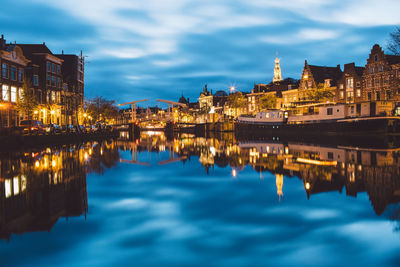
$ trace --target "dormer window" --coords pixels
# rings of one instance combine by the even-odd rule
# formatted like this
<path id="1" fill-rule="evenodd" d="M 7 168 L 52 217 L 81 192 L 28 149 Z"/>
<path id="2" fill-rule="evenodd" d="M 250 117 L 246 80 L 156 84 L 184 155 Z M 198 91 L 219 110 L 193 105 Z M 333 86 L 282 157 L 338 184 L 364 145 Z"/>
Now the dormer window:
<path id="1" fill-rule="evenodd" d="M 325 79 L 324 87 L 325 86 L 326 87 L 330 87 L 331 85 L 331 79 Z"/>

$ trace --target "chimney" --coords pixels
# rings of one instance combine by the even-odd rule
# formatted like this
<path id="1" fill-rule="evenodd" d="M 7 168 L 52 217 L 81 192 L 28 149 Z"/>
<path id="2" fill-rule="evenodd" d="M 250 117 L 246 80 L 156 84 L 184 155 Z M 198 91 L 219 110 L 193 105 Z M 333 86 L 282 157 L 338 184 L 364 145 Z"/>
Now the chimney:
<path id="1" fill-rule="evenodd" d="M 62 55 L 64 55 L 64 50 L 62 50 Z"/>
<path id="2" fill-rule="evenodd" d="M 43 42 L 43 45 L 45 45 L 45 42 Z"/>
<path id="3" fill-rule="evenodd" d="M 1 36 L 0 43 L 0 49 L 4 47 L 5 47 L 6 41 L 4 38 L 4 37 L 3 33 Z"/>

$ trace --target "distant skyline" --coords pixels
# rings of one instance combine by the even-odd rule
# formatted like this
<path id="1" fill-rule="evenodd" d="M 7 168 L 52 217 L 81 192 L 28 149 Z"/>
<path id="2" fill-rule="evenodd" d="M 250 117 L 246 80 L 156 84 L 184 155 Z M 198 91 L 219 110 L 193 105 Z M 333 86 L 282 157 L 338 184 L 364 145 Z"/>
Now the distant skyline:
<path id="1" fill-rule="evenodd" d="M 66 1 L 40 0 L 2 0 L 0 12 L 0 33 L 4 34 L 7 42 L 28 43 L 45 43 L 55 55 L 61 52 L 79 54 L 82 49 L 87 61 L 85 76 L 85 97 L 103 96 L 118 103 L 148 98 L 153 100 L 149 104 L 156 104 L 155 99 L 160 98 L 176 101 L 183 94 L 192 101 L 196 100 L 205 83 L 212 91 L 223 90 L 228 91 L 232 85 L 243 91 L 250 91 L 255 83 L 269 83 L 272 79 L 276 52 L 279 56 L 283 77 L 300 78 L 305 59 L 309 64 L 332 66 L 353 62 L 363 67 L 373 44 L 378 43 L 386 50 L 386 42 L 396 25 L 400 25 L 400 0 L 365 1 L 301 0 L 275 1 L 259 0 L 214 1 L 164 0 L 131 1 L 125 0 L 70 0 Z"/>

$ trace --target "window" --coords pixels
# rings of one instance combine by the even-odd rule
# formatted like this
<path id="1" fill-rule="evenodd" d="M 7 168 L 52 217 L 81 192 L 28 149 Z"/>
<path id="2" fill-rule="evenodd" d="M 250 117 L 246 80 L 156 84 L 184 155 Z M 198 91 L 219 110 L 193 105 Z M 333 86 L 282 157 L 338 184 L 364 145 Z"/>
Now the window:
<path id="1" fill-rule="evenodd" d="M 374 72 L 374 67 L 370 67 L 370 73 L 373 74 Z"/>
<path id="2" fill-rule="evenodd" d="M 368 100 L 370 101 L 372 98 L 372 93 L 370 92 L 368 92 Z"/>
<path id="3" fill-rule="evenodd" d="M 328 159 L 333 160 L 334 156 L 333 152 L 328 152 Z"/>
<path id="4" fill-rule="evenodd" d="M 18 95 L 19 101 L 22 101 L 23 99 L 23 90 L 24 89 L 20 88 L 18 90 Z"/>
<path id="5" fill-rule="evenodd" d="M 391 100 L 392 96 L 391 91 L 387 90 L 386 93 L 386 100 Z"/>
<path id="6" fill-rule="evenodd" d="M 353 98 L 354 94 L 353 91 L 348 91 L 347 94 L 347 98 Z"/>
<path id="7" fill-rule="evenodd" d="M 375 86 L 380 86 L 380 78 L 376 78 L 375 81 Z"/>
<path id="8" fill-rule="evenodd" d="M 60 72 L 60 67 L 61 66 L 57 65 L 57 73 L 60 74 L 61 70 Z"/>
<path id="9" fill-rule="evenodd" d="M 346 81 L 346 87 L 349 88 L 353 88 L 353 78 L 347 78 Z"/>
<path id="10" fill-rule="evenodd" d="M 59 88 L 60 84 L 60 78 L 57 78 L 56 85 L 57 88 Z"/>
<path id="11" fill-rule="evenodd" d="M 47 62 L 47 71 L 50 72 L 51 70 L 51 63 L 49 62 Z"/>
<path id="12" fill-rule="evenodd" d="M 10 69 L 10 74 L 11 80 L 16 80 L 16 68 L 13 66 L 11 66 Z"/>
<path id="13" fill-rule="evenodd" d="M 55 91 L 51 91 L 51 100 L 54 104 L 56 100 L 56 92 Z"/>
<path id="14" fill-rule="evenodd" d="M 343 83 L 342 85 L 341 83 L 339 86 L 340 89 L 343 89 L 344 87 Z"/>
<path id="15" fill-rule="evenodd" d="M 52 64 L 52 72 L 55 73 L 56 71 L 56 66 L 53 62 Z"/>
<path id="16" fill-rule="evenodd" d="M 33 78 L 33 84 L 36 86 L 38 86 L 38 75 L 34 75 Z"/>
<path id="17" fill-rule="evenodd" d="M 312 88 L 312 81 L 308 81 L 308 88 Z"/>
<path id="18" fill-rule="evenodd" d="M 23 81 L 23 69 L 18 69 L 18 81 L 21 82 Z"/>
<path id="19" fill-rule="evenodd" d="M 8 65 L 6 64 L 2 64 L 2 77 L 4 78 L 8 78 Z"/>
<path id="20" fill-rule="evenodd" d="M 360 87 L 361 86 L 360 82 L 357 82 L 356 85 L 356 87 Z"/>
<path id="21" fill-rule="evenodd" d="M 390 78 L 386 77 L 384 79 L 384 85 L 388 85 L 389 83 L 389 79 Z"/>
<path id="22" fill-rule="evenodd" d="M 378 56 L 376 54 L 374 57 L 375 62 L 376 61 L 378 61 Z"/>
<path id="23" fill-rule="evenodd" d="M 367 80 L 367 86 L 370 87 L 371 87 L 372 83 L 372 81 L 371 80 Z"/>
<path id="24" fill-rule="evenodd" d="M 2 100 L 5 101 L 9 101 L 9 86 L 7 85 L 2 85 Z"/>
<path id="25" fill-rule="evenodd" d="M 331 86 L 330 79 L 325 79 L 324 83 L 325 87 L 330 87 Z"/>
<path id="26" fill-rule="evenodd" d="M 340 91 L 340 99 L 344 99 L 344 92 L 342 91 Z"/>
<path id="27" fill-rule="evenodd" d="M 293 100 L 295 103 L 296 99 L 296 95 L 293 96 Z"/>
<path id="28" fill-rule="evenodd" d="M 354 113 L 355 108 L 353 107 L 355 106 L 351 106 L 351 113 Z"/>
<path id="29" fill-rule="evenodd" d="M 51 81 L 51 85 L 54 86 L 56 85 L 56 80 L 54 76 L 52 76 Z"/>
<path id="30" fill-rule="evenodd" d="M 327 108 L 327 115 L 333 115 L 333 108 Z"/>
<path id="31" fill-rule="evenodd" d="M 361 90 L 359 89 L 357 89 L 356 94 L 357 97 L 361 97 Z"/>
<path id="32" fill-rule="evenodd" d="M 377 101 L 381 100 L 380 93 L 381 92 L 376 92 L 376 100 L 379 100 Z"/>
<path id="33" fill-rule="evenodd" d="M 383 72 L 383 66 L 381 64 L 378 68 L 379 72 Z"/>
<path id="34" fill-rule="evenodd" d="M 17 88 L 13 86 L 11 88 L 11 102 L 14 102 L 15 104 L 17 97 Z"/>

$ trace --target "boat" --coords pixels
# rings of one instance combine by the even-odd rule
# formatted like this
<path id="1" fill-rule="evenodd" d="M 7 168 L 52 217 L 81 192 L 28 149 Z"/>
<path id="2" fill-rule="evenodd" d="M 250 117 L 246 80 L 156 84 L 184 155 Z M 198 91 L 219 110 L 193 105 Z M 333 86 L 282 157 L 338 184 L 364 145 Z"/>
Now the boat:
<path id="1" fill-rule="evenodd" d="M 278 134 L 297 134 L 301 133 L 316 134 L 324 133 L 345 134 L 360 134 L 364 135 L 373 134 L 400 134 L 400 106 L 396 103 L 392 101 L 376 101 L 374 102 L 368 102 L 345 104 L 340 104 L 326 103 L 302 105 L 289 110 L 271 110 L 259 112 L 254 116 L 239 116 L 235 126 L 235 130 L 240 133 L 253 133 L 258 132 Z"/>

